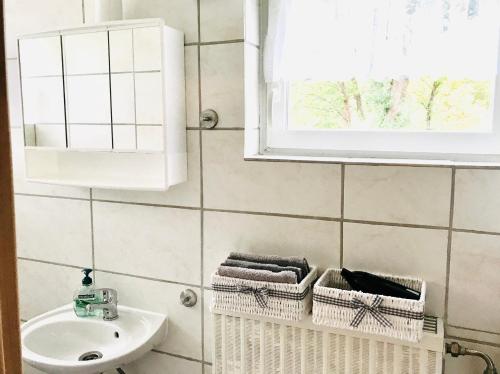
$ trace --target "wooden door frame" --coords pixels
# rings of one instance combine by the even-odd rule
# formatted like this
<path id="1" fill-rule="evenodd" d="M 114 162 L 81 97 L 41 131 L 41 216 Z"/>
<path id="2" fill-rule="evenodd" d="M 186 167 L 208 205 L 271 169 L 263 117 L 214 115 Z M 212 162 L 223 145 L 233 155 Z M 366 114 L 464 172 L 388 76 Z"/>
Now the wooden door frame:
<path id="1" fill-rule="evenodd" d="M 0 0 L 0 374 L 21 374 L 20 320 L 19 315 L 17 278 L 17 261 L 15 239 L 14 201 L 13 195 L 12 168 L 7 92 L 4 26 L 4 1 Z"/>

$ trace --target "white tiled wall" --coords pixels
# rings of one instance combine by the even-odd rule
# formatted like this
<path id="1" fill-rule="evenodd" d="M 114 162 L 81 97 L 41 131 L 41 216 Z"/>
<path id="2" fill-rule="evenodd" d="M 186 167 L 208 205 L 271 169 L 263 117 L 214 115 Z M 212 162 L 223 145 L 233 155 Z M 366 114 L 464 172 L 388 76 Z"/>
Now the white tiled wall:
<path id="1" fill-rule="evenodd" d="M 230 250 L 307 256 L 311 262 L 323 267 L 344 265 L 374 271 L 418 275 L 429 281 L 429 312 L 446 318 L 449 339 L 462 339 L 465 345 L 487 350 L 500 363 L 500 171 L 421 167 L 374 166 L 243 161 L 243 129 L 245 118 L 256 118 L 256 114 L 244 110 L 245 73 L 244 53 L 259 44 L 257 29 L 243 19 L 257 16 L 252 9 L 258 0 L 123 0 L 125 18 L 160 17 L 186 34 L 186 96 L 188 125 L 189 181 L 166 192 L 127 192 L 33 184 L 24 181 L 20 100 L 15 42 L 15 34 L 92 22 L 94 0 L 40 0 L 6 0 L 6 15 L 9 97 L 14 161 L 22 319 L 27 319 L 69 301 L 81 278 L 79 268 L 95 264 L 97 284 L 117 288 L 122 303 L 168 313 L 171 331 L 165 344 L 136 363 L 125 368 L 127 374 L 170 373 L 211 373 L 210 322 L 208 310 L 210 274 Z M 482 364 L 473 358 L 456 359 L 446 358 L 446 373 L 461 374 L 482 373 Z M 221 121 L 215 131 L 199 131 L 198 124 L 199 109 L 217 109 Z M 200 302 L 190 310 L 179 305 L 179 292 L 190 287 L 198 294 Z"/>

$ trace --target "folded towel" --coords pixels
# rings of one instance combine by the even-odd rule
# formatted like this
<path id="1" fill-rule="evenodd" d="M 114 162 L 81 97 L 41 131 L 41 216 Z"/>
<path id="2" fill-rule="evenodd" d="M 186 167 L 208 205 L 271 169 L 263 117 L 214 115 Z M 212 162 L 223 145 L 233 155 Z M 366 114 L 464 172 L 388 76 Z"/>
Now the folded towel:
<path id="1" fill-rule="evenodd" d="M 231 252 L 228 258 L 229 259 L 247 261 L 259 263 L 269 264 L 273 264 L 281 266 L 288 266 L 297 267 L 301 269 L 302 273 L 302 277 L 306 277 L 310 270 L 307 260 L 305 258 L 295 257 L 284 257 L 273 255 L 263 255 L 243 253 Z"/>
<path id="2" fill-rule="evenodd" d="M 302 270 L 300 268 L 292 266 L 281 266 L 273 264 L 267 264 L 248 261 L 237 260 L 231 259 L 227 259 L 221 266 L 230 266 L 235 267 L 252 269 L 259 270 L 267 270 L 275 273 L 283 271 L 291 271 L 295 273 L 298 284 L 303 280 L 302 274 Z"/>
<path id="3" fill-rule="evenodd" d="M 296 276 L 294 272 L 290 271 L 283 271 L 276 273 L 266 270 L 259 270 L 235 267 L 221 266 L 218 269 L 218 275 L 234 278 L 256 281 L 263 281 L 273 283 L 279 283 L 296 284 L 297 282 Z"/>

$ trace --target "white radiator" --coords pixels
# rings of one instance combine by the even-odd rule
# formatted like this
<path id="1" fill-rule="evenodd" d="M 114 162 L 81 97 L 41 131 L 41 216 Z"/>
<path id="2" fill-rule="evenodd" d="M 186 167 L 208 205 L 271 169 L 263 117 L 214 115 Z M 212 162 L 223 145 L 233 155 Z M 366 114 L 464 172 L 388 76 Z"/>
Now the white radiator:
<path id="1" fill-rule="evenodd" d="M 312 324 L 311 319 L 297 323 L 284 321 L 280 322 L 247 316 L 213 314 L 213 374 L 441 374 L 444 343 L 442 321 L 433 317 L 426 317 L 424 337 L 420 343 L 415 344 L 384 337 L 322 327 Z"/>

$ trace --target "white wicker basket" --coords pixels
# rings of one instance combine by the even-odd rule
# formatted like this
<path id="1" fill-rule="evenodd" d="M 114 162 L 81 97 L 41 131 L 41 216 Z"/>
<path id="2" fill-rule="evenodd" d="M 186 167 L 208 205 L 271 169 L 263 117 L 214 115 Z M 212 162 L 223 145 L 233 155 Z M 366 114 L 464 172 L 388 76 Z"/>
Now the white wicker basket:
<path id="1" fill-rule="evenodd" d="M 217 313 L 233 312 L 294 321 L 300 320 L 310 313 L 312 306 L 312 283 L 317 277 L 317 271 L 316 267 L 311 267 L 309 274 L 304 278 L 300 284 L 288 284 L 253 281 L 229 277 L 221 276 L 216 273 L 212 275 L 212 285 L 213 293 L 211 311 Z"/>
<path id="2" fill-rule="evenodd" d="M 426 285 L 424 281 L 418 279 L 378 274 L 377 275 L 396 282 L 421 292 L 420 300 L 412 300 L 365 293 L 351 290 L 348 284 L 341 275 L 341 270 L 335 269 L 328 269 L 320 278 L 313 288 L 313 320 L 315 324 L 370 333 L 392 337 L 413 342 L 421 341 L 423 331 Z M 379 304 L 374 304 L 376 299 Z"/>

